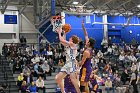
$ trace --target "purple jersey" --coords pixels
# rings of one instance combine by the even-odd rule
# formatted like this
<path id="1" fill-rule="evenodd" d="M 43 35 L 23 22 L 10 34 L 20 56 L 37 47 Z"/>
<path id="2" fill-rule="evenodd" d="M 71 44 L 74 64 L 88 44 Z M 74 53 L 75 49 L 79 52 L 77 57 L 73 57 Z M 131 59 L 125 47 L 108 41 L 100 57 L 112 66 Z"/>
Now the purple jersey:
<path id="1" fill-rule="evenodd" d="M 99 86 L 96 79 L 95 75 L 93 75 L 91 79 L 90 77 L 90 81 L 92 86 L 91 91 L 97 92 L 99 87 Z"/>
<path id="2" fill-rule="evenodd" d="M 82 67 L 80 70 L 80 81 L 88 82 L 90 78 L 90 75 L 92 71 L 92 67 L 91 60 L 93 56 L 93 50 L 91 50 L 93 49 L 89 50 L 91 56 L 89 57 L 91 58 L 87 58 Z"/>
<path id="3" fill-rule="evenodd" d="M 73 93 L 77 93 L 75 88 L 71 81 L 70 76 L 71 75 L 67 75 L 64 80 L 64 84 L 65 90 L 66 93 L 71 93 L 69 92 Z"/>

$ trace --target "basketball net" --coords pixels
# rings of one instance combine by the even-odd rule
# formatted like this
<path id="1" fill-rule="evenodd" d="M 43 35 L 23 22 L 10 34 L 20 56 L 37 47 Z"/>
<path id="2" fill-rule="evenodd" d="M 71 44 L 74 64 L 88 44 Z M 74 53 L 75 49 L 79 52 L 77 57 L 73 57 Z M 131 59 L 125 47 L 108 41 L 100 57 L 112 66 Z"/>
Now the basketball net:
<path id="1" fill-rule="evenodd" d="M 51 23 L 53 27 L 52 31 L 55 32 L 57 32 L 57 29 L 62 29 L 62 19 L 65 17 L 61 16 L 53 16 L 51 20 Z"/>

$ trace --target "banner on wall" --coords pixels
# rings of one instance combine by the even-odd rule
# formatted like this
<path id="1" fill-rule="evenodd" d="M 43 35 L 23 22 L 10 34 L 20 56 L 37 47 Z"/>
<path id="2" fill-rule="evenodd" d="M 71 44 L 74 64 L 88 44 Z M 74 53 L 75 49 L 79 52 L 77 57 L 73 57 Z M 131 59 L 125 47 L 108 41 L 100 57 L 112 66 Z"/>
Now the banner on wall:
<path id="1" fill-rule="evenodd" d="M 90 16 L 86 16 L 86 23 L 91 23 Z"/>
<path id="2" fill-rule="evenodd" d="M 4 24 L 17 24 L 17 15 L 4 15 Z"/>

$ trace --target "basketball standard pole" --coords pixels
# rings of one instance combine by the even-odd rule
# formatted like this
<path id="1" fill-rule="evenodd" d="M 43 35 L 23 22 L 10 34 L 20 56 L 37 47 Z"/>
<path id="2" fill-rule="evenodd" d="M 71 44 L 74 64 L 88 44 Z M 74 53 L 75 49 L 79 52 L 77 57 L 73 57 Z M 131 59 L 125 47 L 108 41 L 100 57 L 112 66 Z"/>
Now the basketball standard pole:
<path id="1" fill-rule="evenodd" d="M 55 12 L 56 8 L 55 5 L 56 7 L 56 1 L 55 0 L 51 0 L 51 15 L 54 16 L 55 16 Z"/>

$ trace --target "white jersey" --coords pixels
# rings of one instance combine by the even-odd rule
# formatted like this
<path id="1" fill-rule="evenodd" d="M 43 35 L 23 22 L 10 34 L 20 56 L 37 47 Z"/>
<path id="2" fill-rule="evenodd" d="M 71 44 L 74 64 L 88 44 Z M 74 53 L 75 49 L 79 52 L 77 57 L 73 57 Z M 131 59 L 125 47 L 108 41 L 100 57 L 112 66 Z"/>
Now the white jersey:
<path id="1" fill-rule="evenodd" d="M 65 49 L 66 63 L 61 69 L 61 72 L 66 72 L 68 74 L 72 73 L 76 71 L 76 60 L 77 52 L 77 48 L 75 44 L 75 47 L 71 48 L 70 46 L 66 46 Z"/>
<path id="2" fill-rule="evenodd" d="M 76 59 L 77 53 L 77 47 L 72 48 L 68 46 L 66 46 L 65 49 L 66 61 L 66 63 L 71 62 Z"/>

